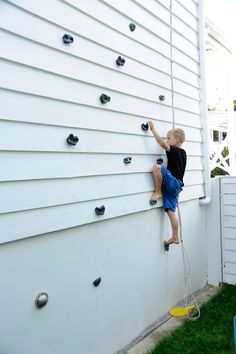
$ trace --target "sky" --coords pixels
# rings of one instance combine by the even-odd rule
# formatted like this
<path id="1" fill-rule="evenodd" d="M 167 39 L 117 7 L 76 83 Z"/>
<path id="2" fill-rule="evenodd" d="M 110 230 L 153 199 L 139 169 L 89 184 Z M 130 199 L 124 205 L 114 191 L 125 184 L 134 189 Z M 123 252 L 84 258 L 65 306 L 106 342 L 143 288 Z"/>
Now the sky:
<path id="1" fill-rule="evenodd" d="M 236 30 L 236 0 L 203 0 L 205 8 L 205 15 L 213 22 L 226 34 L 230 42 L 231 40 L 233 45 L 236 49 L 236 40 L 235 36 Z"/>

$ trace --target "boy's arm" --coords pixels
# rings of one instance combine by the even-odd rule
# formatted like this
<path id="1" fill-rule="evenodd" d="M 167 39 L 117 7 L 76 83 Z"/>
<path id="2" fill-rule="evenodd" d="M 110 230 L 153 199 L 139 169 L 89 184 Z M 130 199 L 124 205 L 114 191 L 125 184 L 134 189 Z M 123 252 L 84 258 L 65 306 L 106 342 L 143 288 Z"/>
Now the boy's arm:
<path id="1" fill-rule="evenodd" d="M 170 150 L 170 147 L 160 135 L 155 128 L 155 127 L 152 121 L 148 121 L 148 122 L 150 129 L 152 132 L 158 144 L 164 149 L 168 151 Z"/>

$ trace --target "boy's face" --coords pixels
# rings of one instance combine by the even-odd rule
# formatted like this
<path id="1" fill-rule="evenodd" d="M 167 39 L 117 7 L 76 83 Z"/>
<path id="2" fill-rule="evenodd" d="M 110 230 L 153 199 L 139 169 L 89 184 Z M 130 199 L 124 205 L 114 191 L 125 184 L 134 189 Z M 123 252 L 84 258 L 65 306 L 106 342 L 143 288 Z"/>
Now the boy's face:
<path id="1" fill-rule="evenodd" d="M 170 146 L 175 146 L 179 145 L 180 141 L 179 143 L 179 138 L 177 138 L 172 134 L 167 134 L 167 142 L 169 145 Z"/>

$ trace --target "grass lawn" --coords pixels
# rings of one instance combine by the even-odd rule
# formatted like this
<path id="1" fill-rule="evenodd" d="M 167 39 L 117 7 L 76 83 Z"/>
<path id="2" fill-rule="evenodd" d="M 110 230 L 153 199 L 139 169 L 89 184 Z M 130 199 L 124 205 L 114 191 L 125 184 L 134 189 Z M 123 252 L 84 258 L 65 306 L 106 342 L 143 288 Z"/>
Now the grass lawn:
<path id="1" fill-rule="evenodd" d="M 224 284 L 218 294 L 213 297 L 205 304 L 201 308 L 201 317 L 195 321 L 186 321 L 169 336 L 160 341 L 158 345 L 152 350 L 147 353 L 150 354 L 219 354 L 223 354 L 234 353 L 233 324 L 233 319 L 236 314 L 236 286 Z"/>

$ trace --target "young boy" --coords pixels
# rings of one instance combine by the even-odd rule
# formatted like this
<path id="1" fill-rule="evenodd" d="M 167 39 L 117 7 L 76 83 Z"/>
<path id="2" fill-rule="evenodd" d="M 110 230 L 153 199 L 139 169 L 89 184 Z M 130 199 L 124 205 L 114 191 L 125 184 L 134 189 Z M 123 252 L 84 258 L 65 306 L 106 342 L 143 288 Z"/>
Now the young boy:
<path id="1" fill-rule="evenodd" d="M 177 206 L 178 196 L 181 191 L 184 184 L 183 181 L 183 176 L 184 176 L 187 158 L 185 150 L 181 148 L 182 144 L 185 140 L 185 132 L 181 129 L 174 129 L 169 131 L 167 135 L 167 141 L 163 140 L 163 139 L 156 130 L 152 121 L 148 121 L 149 126 L 157 142 L 162 148 L 166 150 L 167 160 L 167 168 L 161 166 L 157 164 L 153 166 L 153 173 L 155 185 L 155 190 L 150 201 L 151 205 L 156 204 L 157 200 L 162 197 L 163 201 L 163 206 L 169 217 L 172 229 L 172 237 L 169 239 L 164 241 L 165 249 L 168 250 L 170 244 L 179 244 L 178 227 L 178 220 L 175 214 L 176 204 Z"/>

